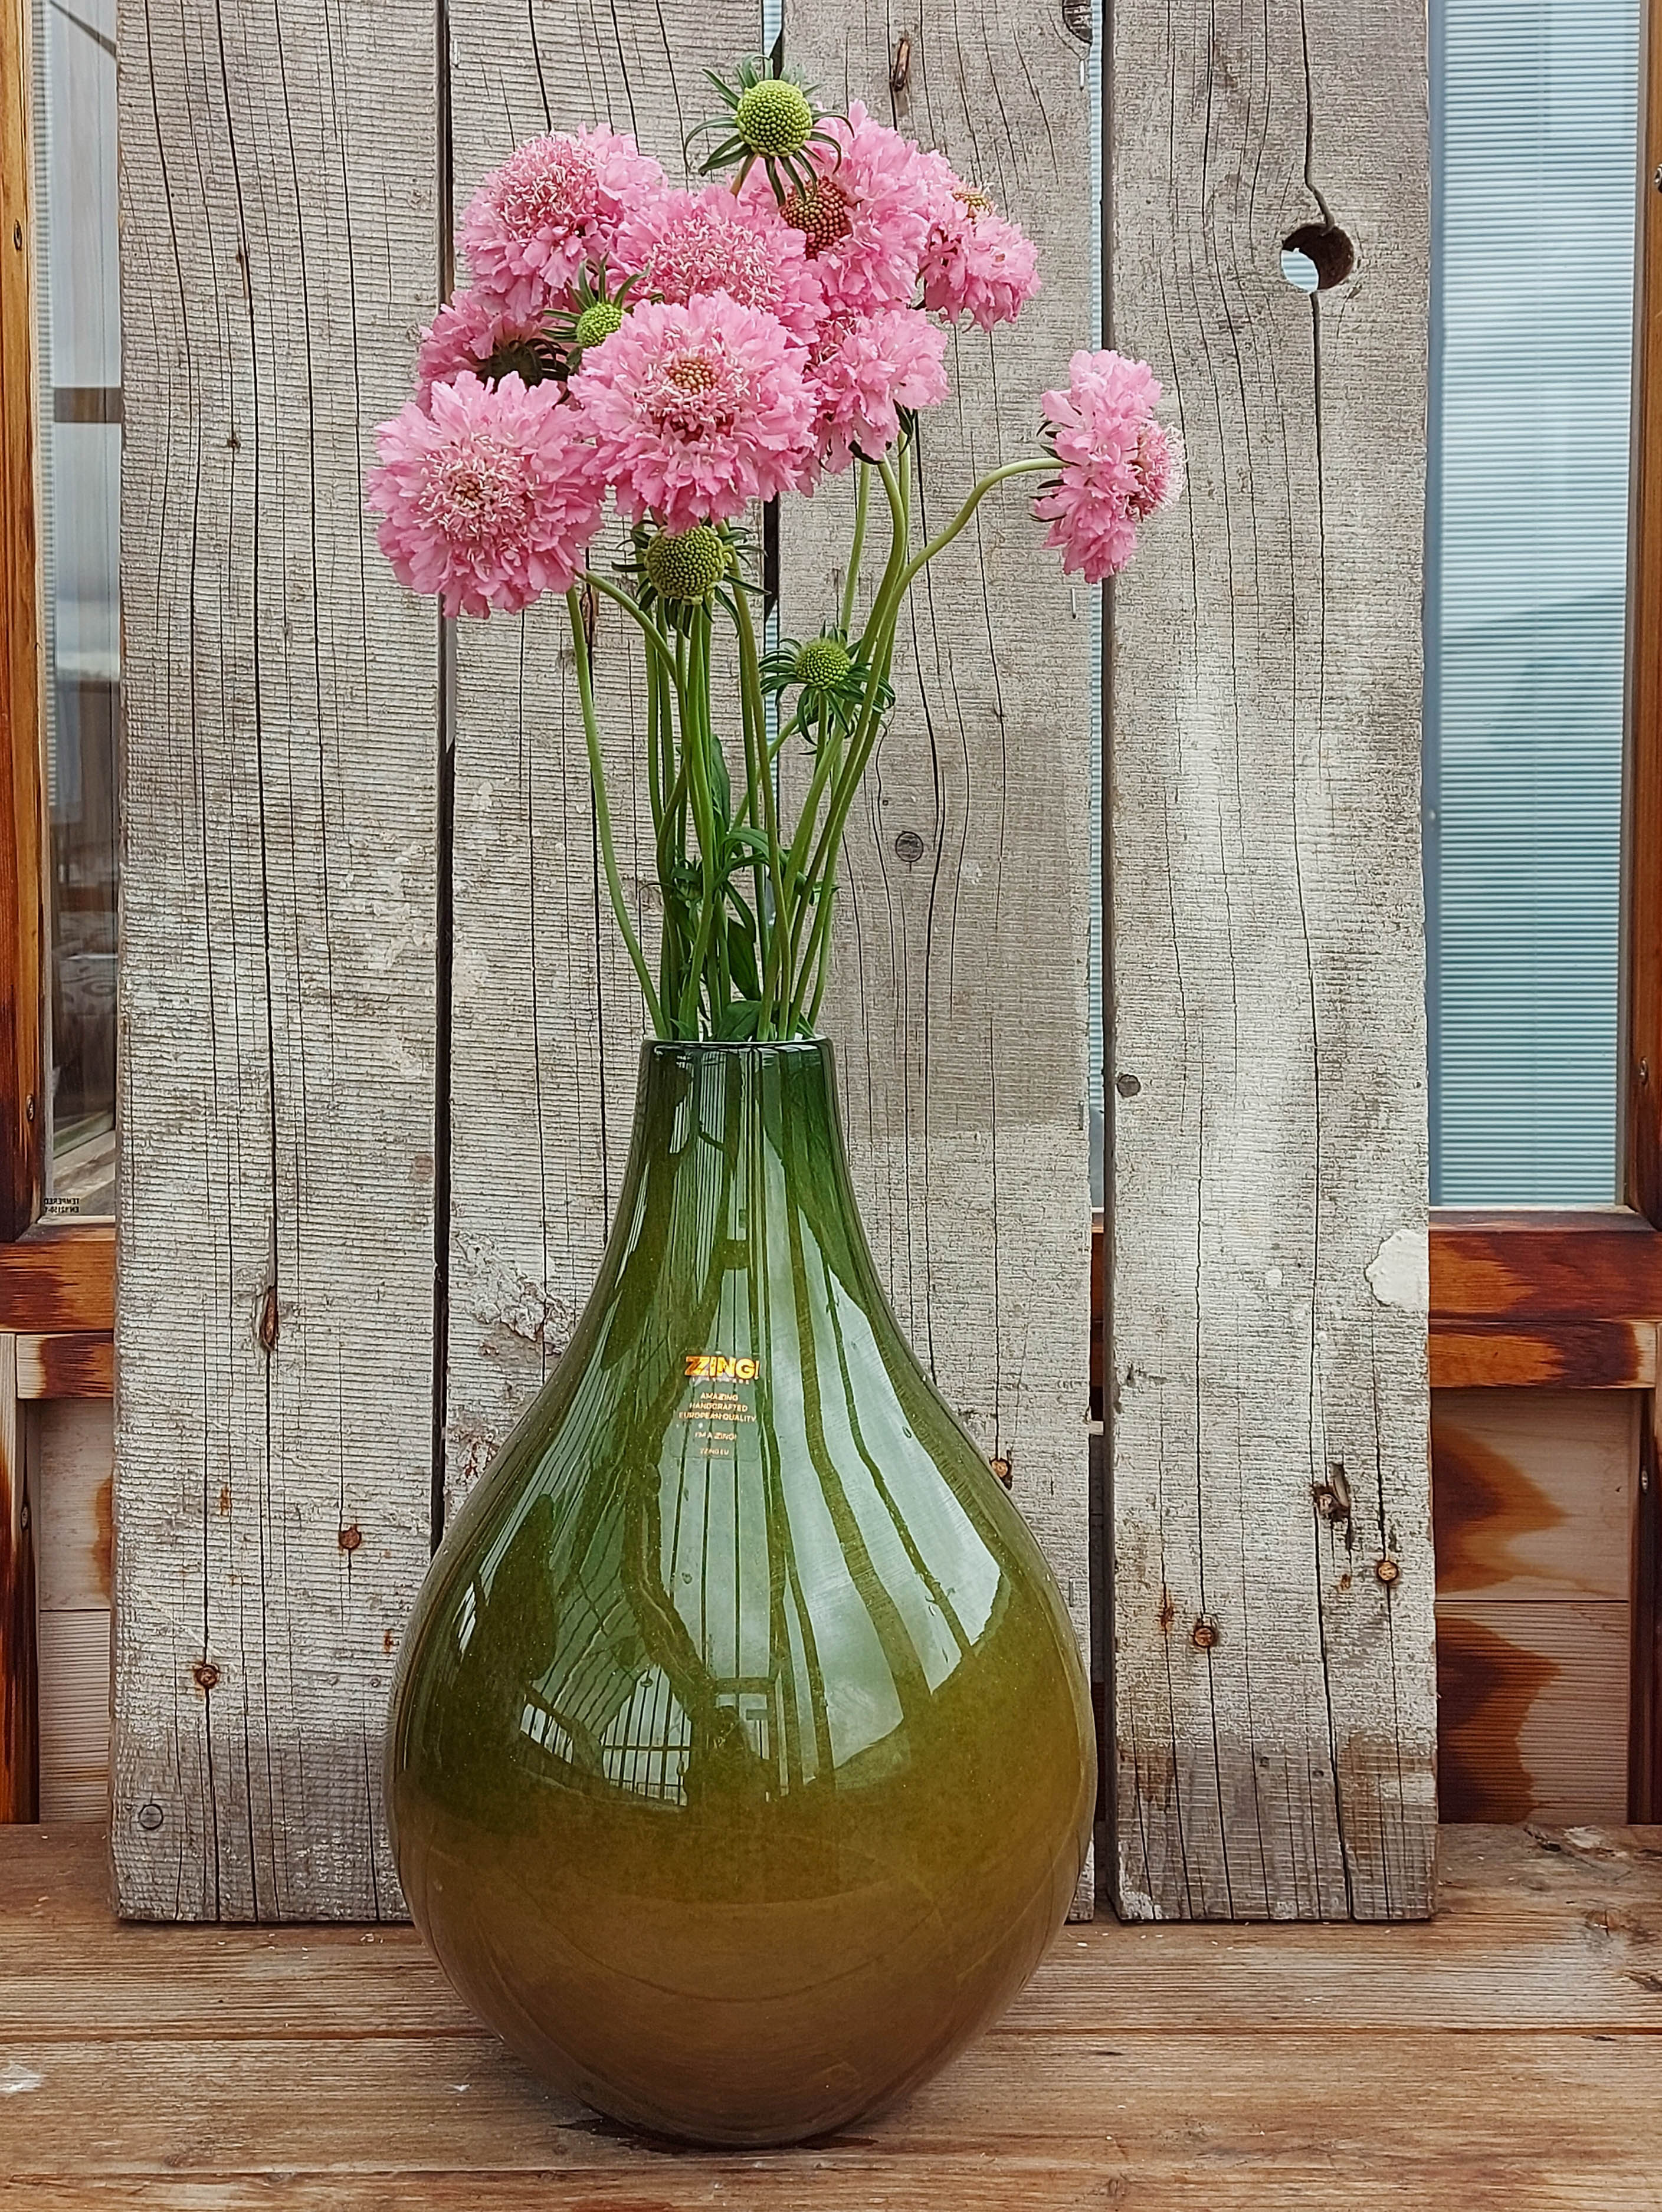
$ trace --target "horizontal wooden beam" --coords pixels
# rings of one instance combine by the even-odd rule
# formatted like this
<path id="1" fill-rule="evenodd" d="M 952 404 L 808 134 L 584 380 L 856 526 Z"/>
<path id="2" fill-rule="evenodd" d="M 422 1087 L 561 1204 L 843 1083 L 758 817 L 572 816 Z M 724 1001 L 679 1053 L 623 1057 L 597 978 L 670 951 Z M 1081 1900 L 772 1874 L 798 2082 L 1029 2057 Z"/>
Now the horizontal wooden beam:
<path id="1" fill-rule="evenodd" d="M 1434 1321 L 1429 1343 L 1430 1378 L 1433 1388 L 1533 1387 L 1577 1389 L 1652 1389 L 1657 1382 L 1657 1324 L 1644 1321 L 1604 1320 L 1590 1322 L 1547 1322 L 1531 1329 L 1466 1328 Z"/>
<path id="2" fill-rule="evenodd" d="M 53 1334 L 20 1334 L 16 1340 L 17 1395 L 24 1401 L 95 1400 L 112 1398 L 114 1389 L 113 1339 L 107 1334 L 73 1333 Z"/>
<path id="3" fill-rule="evenodd" d="M 107 1333 L 113 1328 L 115 1316 L 115 1232 L 113 1222 L 39 1224 L 20 1240 L 0 1247 L 0 1330 L 26 1334 Z"/>
<path id="4" fill-rule="evenodd" d="M 1430 1304 L 1434 1337 L 1463 1319 L 1488 1324 L 1591 1322 L 1614 1319 L 1662 1320 L 1662 1234 L 1634 1210 L 1611 1206 L 1581 1209 L 1440 1210 L 1433 1215 L 1430 1234 Z"/>

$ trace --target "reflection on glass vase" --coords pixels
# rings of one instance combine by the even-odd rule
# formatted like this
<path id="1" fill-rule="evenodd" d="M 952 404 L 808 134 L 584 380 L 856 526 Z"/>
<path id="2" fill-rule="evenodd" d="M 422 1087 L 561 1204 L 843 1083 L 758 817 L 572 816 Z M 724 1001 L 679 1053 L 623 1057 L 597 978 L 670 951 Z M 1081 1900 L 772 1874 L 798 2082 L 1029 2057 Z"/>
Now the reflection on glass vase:
<path id="1" fill-rule="evenodd" d="M 447 1534 L 423 1588 L 404 1650 L 389 1733 L 389 1802 L 398 1864 L 416 1919 L 460 1992 L 540 2075 L 624 2122 L 696 2142 L 753 2146 L 801 2140 L 874 2111 L 915 2087 L 989 2021 L 1024 1982 L 1062 1921 L 1082 1862 L 1095 1787 L 1088 1692 L 1066 1611 L 1030 1532 L 906 1346 L 878 1284 L 848 1178 L 826 1044 L 779 1044 L 648 1043 L 625 1188 L 597 1286 L 569 1351 Z"/>

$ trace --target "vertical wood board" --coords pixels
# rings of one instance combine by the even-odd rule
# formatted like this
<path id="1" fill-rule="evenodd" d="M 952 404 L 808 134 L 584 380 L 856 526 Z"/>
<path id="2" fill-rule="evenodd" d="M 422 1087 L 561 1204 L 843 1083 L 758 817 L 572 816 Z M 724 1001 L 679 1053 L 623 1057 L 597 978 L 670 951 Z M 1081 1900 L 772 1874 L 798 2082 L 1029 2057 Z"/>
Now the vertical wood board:
<path id="1" fill-rule="evenodd" d="M 916 583 L 897 645 L 897 705 L 852 816 L 841 872 L 839 935 L 824 1026 L 837 1047 L 851 1160 L 874 1251 L 896 1310 L 920 1357 L 991 1461 L 1000 1462 L 1058 1577 L 1082 1644 L 1089 1648 L 1087 1464 L 1090 1202 L 1087 1103 L 1091 594 L 1067 584 L 1030 511 L 1037 478 L 1002 486 Z M 1092 338 L 1089 46 L 1049 9 L 963 0 L 949 13 L 887 25 L 852 3 L 809 9 L 786 3 L 788 52 L 833 109 L 861 98 L 876 117 L 941 152 L 1036 240 L 1044 289 L 1016 323 L 989 335 L 963 325 L 948 341 L 952 399 L 921 417 L 917 481 L 922 530 L 942 526 L 983 472 L 1036 452 L 1039 393 L 1065 379 L 1069 352 Z M 846 477 L 781 517 L 782 628 L 805 637 L 836 616 L 851 532 L 853 483 Z M 887 549 L 880 496 L 863 561 L 867 603 Z"/>
<path id="2" fill-rule="evenodd" d="M 1111 642 L 1112 1333 L 1117 1900 L 1132 1917 L 1394 1917 L 1431 1908 L 1435 1718 L 1425 1366 L 1427 1146 L 1418 790 L 1428 242 L 1424 10 L 1275 5 L 1254 17 L 1132 0 L 1114 12 L 1111 222 L 1114 342 L 1154 362 L 1189 449 L 1189 495 L 1116 589 Z M 1283 279 L 1282 243 L 1300 227 L 1334 225 L 1354 249 L 1352 272 L 1312 295 Z"/>
<path id="3" fill-rule="evenodd" d="M 113 1839 L 121 1911 L 141 1918 L 374 1918 L 402 1909 L 381 1818 L 380 1744 L 395 1643 L 429 1555 L 432 1425 L 436 622 L 393 581 L 362 506 L 374 428 L 405 398 L 414 334 L 437 298 L 436 91 L 432 11 L 402 0 L 301 0 L 279 13 L 249 1 L 124 0 L 120 18 L 125 439 L 122 576 L 126 643 L 120 1045 L 122 1049 Z"/>

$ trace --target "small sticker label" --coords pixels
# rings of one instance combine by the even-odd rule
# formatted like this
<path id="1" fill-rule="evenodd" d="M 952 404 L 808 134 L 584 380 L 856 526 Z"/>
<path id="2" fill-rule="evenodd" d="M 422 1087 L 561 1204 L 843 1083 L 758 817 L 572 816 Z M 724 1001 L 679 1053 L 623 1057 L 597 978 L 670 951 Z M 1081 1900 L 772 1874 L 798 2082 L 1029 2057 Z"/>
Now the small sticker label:
<path id="1" fill-rule="evenodd" d="M 687 1352 L 685 1356 L 685 1375 L 687 1378 L 708 1381 L 726 1380 L 749 1382 L 756 1380 L 759 1372 L 759 1362 L 752 1358 L 734 1358 L 708 1353 Z"/>

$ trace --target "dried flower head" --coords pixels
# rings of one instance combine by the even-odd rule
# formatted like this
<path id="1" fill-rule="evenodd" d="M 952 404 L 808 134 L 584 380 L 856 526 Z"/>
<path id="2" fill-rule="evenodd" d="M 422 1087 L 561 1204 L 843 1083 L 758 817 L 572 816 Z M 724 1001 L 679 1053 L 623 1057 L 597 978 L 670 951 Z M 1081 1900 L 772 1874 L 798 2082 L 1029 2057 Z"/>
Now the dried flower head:
<path id="1" fill-rule="evenodd" d="M 719 293 L 679 304 L 646 303 L 627 315 L 621 329 L 583 360 L 570 385 L 624 512 L 635 518 L 650 514 L 672 532 L 736 516 L 752 498 L 771 498 L 801 483 L 812 461 L 814 406 L 803 374 L 805 355 L 776 319 Z"/>
<path id="2" fill-rule="evenodd" d="M 606 486 L 575 410 L 564 404 L 559 385 L 549 381 L 529 388 L 512 373 L 492 386 L 466 371 L 433 386 L 427 411 L 412 400 L 376 434 L 379 464 L 368 477 L 368 503 L 384 516 L 378 540 L 403 583 L 419 592 L 439 594 L 447 612 L 484 616 L 493 609 L 516 611 L 547 592 L 569 589 L 601 519 Z"/>

